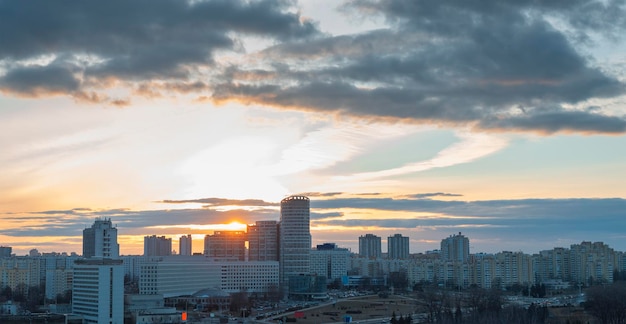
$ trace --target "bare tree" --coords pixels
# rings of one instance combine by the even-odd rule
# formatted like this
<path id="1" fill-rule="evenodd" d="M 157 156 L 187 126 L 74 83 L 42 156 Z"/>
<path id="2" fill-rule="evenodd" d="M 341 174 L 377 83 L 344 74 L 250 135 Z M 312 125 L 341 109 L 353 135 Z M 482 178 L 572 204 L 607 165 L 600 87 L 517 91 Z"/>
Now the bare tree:
<path id="1" fill-rule="evenodd" d="M 589 312 L 599 319 L 604 324 L 622 324 L 626 323 L 626 283 L 622 282 L 617 282 L 610 285 L 594 286 L 587 290 L 587 299 L 585 306 Z"/>

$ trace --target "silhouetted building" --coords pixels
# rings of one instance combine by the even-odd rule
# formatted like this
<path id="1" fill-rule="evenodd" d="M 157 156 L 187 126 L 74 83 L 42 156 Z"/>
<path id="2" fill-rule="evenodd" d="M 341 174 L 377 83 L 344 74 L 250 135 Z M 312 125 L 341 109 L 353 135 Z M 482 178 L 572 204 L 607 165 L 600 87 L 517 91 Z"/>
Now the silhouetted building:
<path id="1" fill-rule="evenodd" d="M 12 251 L 12 247 L 10 247 L 0 246 L 0 258 L 3 257 L 11 257 Z"/>
<path id="2" fill-rule="evenodd" d="M 382 254 L 381 249 L 381 238 L 373 234 L 367 234 L 364 236 L 359 236 L 359 256 L 366 258 L 380 258 Z"/>
<path id="3" fill-rule="evenodd" d="M 469 258 L 469 239 L 463 235 L 462 235 L 460 231 L 458 235 L 452 235 L 442 240 L 441 243 L 440 255 L 442 260 L 447 261 L 466 262 Z"/>
<path id="4" fill-rule="evenodd" d="M 396 234 L 393 236 L 389 236 L 387 241 L 388 255 L 388 259 L 409 259 L 409 237 L 402 236 L 401 234 Z"/>
<path id="5" fill-rule="evenodd" d="M 158 236 L 154 235 L 150 236 L 144 236 L 144 256 L 168 256 L 172 254 L 172 242 L 171 238 L 167 238 L 164 236 L 157 237 Z"/>
<path id="6" fill-rule="evenodd" d="M 179 255 L 185 255 L 187 256 L 192 255 L 192 238 L 191 234 L 187 234 L 189 235 L 184 235 L 179 238 Z"/>

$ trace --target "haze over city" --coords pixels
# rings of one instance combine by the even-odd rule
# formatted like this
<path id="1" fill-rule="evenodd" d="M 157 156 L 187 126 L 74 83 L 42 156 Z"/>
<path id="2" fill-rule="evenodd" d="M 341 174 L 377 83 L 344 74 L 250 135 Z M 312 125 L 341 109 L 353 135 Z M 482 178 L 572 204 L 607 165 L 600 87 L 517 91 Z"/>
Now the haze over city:
<path id="1" fill-rule="evenodd" d="M 99 217 L 110 218 L 119 231 L 120 254 L 142 254 L 144 235 L 178 236 L 191 233 L 198 240 L 217 229 L 242 229 L 258 220 L 278 220 L 280 199 L 298 193 L 311 198 L 311 233 L 314 245 L 329 242 L 357 251 L 358 237 L 370 232 L 384 238 L 397 233 L 410 237 L 411 253 L 437 249 L 442 238 L 461 232 L 471 239 L 471 252 L 523 251 L 527 253 L 588 241 L 601 241 L 620 251 L 626 251 L 626 95 L 626 9 L 621 1 L 528 2 L 524 1 L 307 0 L 291 1 L 139 1 L 0 2 L 0 245 L 9 246 L 20 256 L 35 248 L 42 252 L 81 252 L 82 231 Z"/>

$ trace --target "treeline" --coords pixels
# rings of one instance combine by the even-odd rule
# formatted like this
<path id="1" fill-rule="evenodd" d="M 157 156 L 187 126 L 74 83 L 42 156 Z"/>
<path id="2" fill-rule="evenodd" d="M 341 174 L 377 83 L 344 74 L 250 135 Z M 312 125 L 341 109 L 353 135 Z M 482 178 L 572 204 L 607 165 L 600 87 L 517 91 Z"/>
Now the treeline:
<path id="1" fill-rule="evenodd" d="M 491 289 L 473 288 L 461 293 L 456 293 L 439 289 L 425 289 L 418 293 L 418 299 L 422 301 L 422 307 L 427 315 L 426 322 L 431 323 L 449 324 L 466 323 L 470 324 L 495 323 L 528 324 L 540 324 L 545 323 L 548 317 L 548 311 L 546 307 L 533 304 L 526 308 L 516 305 L 507 305 L 504 300 L 503 292 L 499 289 Z"/>
<path id="2" fill-rule="evenodd" d="M 38 311 L 39 307 L 43 305 L 47 302 L 50 303 L 71 303 L 71 289 L 62 294 L 58 294 L 54 300 L 46 300 L 45 295 L 45 289 L 44 285 L 26 286 L 28 285 L 22 283 L 17 285 L 14 290 L 8 286 L 2 287 L 0 290 L 0 303 L 10 301 L 20 304 L 22 309 L 32 312 Z"/>

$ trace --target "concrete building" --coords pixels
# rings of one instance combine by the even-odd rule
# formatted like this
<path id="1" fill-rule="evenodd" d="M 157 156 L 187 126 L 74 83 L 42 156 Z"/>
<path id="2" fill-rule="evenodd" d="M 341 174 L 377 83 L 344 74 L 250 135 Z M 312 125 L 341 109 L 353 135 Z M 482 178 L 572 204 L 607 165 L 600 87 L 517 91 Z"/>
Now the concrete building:
<path id="1" fill-rule="evenodd" d="M 366 258 L 375 258 L 373 259 L 381 258 L 382 254 L 381 247 L 381 238 L 373 234 L 367 234 L 364 236 L 359 236 L 359 256 Z"/>
<path id="2" fill-rule="evenodd" d="M 179 255 L 185 256 L 189 256 L 192 255 L 193 251 L 192 244 L 192 238 L 191 234 L 187 234 L 189 235 L 184 235 L 179 238 Z"/>
<path id="3" fill-rule="evenodd" d="M 402 236 L 401 234 L 397 234 L 388 237 L 387 242 L 387 255 L 388 259 L 408 259 L 410 254 L 409 249 L 409 237 Z"/>
<path id="4" fill-rule="evenodd" d="M 248 225 L 247 228 L 248 252 L 250 261 L 278 261 L 279 256 L 278 255 L 279 248 L 278 247 L 278 223 L 275 221 L 258 221 L 253 225 Z"/>
<path id="5" fill-rule="evenodd" d="M 72 313 L 83 316 L 84 323 L 99 323 L 120 324 L 124 324 L 124 276 L 122 260 L 102 259 L 97 259 L 84 259 L 75 261 L 73 276 L 72 303 Z"/>
<path id="6" fill-rule="evenodd" d="M 0 258 L 0 287 L 10 287 L 14 292 L 18 292 L 27 295 L 28 293 L 28 288 L 32 286 L 38 286 L 44 281 L 45 271 L 42 259 L 38 257 L 34 258 L 30 257 L 13 257 L 9 258 Z"/>
<path id="7" fill-rule="evenodd" d="M 290 196 L 281 201 L 279 233 L 279 239 L 280 280 L 283 290 L 287 290 L 289 278 L 293 276 L 308 275 L 310 271 L 310 256 L 311 246 L 310 223 L 310 201 L 308 197 L 302 196 Z"/>
<path id="8" fill-rule="evenodd" d="M 570 245 L 571 278 L 568 280 L 574 283 L 581 283 L 591 285 L 599 283 L 609 283 L 613 282 L 613 271 L 616 269 L 619 262 L 615 251 L 607 245 L 601 242 L 592 242 L 584 241 L 579 244 Z"/>
<path id="9" fill-rule="evenodd" d="M 172 255 L 172 242 L 171 238 L 167 238 L 164 236 L 157 237 L 158 236 L 154 235 L 150 236 L 144 236 L 144 256 L 167 256 Z"/>
<path id="10" fill-rule="evenodd" d="M 0 246 L 0 258 L 6 258 L 11 257 L 12 251 L 12 247 L 2 246 Z"/>
<path id="11" fill-rule="evenodd" d="M 311 250 L 310 255 L 310 273 L 314 275 L 326 277 L 327 281 L 331 282 L 335 280 L 339 280 L 344 276 L 346 276 L 350 266 L 350 251 L 347 249 L 338 247 L 333 243 L 324 243 Z"/>
<path id="12" fill-rule="evenodd" d="M 245 260 L 246 250 L 245 244 L 246 240 L 246 234 L 242 231 L 215 231 L 213 235 L 206 235 L 204 241 L 204 255 L 214 260 L 243 261 Z"/>
<path id="13" fill-rule="evenodd" d="M 202 289 L 216 289 L 231 293 L 245 291 L 249 293 L 264 293 L 277 290 L 279 282 L 279 265 L 277 261 L 260 261 L 256 262 L 234 261 L 216 261 L 200 256 L 185 257 L 181 256 L 165 257 L 148 261 L 141 265 L 141 273 L 139 281 L 139 294 L 161 294 L 166 298 L 193 294 Z"/>
<path id="14" fill-rule="evenodd" d="M 440 256 L 443 261 L 466 262 L 468 261 L 470 253 L 469 252 L 469 239 L 463 235 L 462 235 L 460 231 L 458 235 L 452 235 L 442 240 L 441 243 Z"/>
<path id="15" fill-rule="evenodd" d="M 97 219 L 91 227 L 83 230 L 83 257 L 88 258 L 94 257 L 115 259 L 119 257 L 119 245 L 117 241 L 117 228 L 113 226 L 110 219 Z"/>

